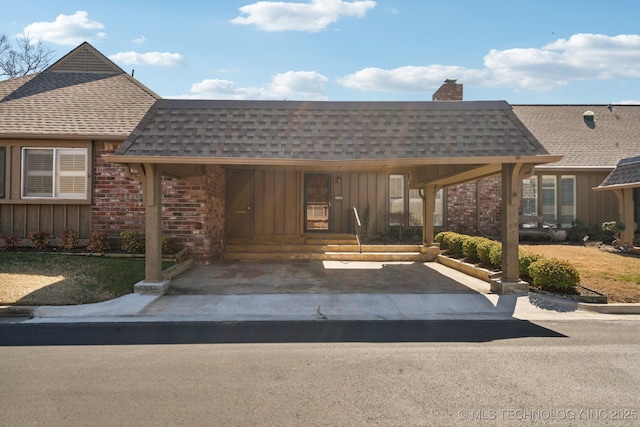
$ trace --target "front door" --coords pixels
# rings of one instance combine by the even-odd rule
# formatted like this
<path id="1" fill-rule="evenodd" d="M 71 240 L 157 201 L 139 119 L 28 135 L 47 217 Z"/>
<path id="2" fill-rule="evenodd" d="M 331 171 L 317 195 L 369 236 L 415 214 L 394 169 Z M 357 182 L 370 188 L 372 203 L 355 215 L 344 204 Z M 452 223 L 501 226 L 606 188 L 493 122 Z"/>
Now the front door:
<path id="1" fill-rule="evenodd" d="M 305 231 L 330 231 L 331 192 L 331 174 L 305 174 Z"/>
<path id="2" fill-rule="evenodd" d="M 227 231 L 230 239 L 251 239 L 253 219 L 252 213 L 253 199 L 253 171 L 249 170 L 239 170 L 228 170 L 227 175 L 227 192 L 228 196 L 227 211 Z"/>

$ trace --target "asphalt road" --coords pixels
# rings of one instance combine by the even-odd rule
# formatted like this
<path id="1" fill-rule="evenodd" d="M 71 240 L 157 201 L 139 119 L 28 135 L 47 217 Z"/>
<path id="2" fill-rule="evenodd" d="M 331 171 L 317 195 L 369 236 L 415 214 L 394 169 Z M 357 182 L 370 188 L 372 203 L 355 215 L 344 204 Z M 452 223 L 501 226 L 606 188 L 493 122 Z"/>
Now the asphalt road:
<path id="1" fill-rule="evenodd" d="M 485 322 L 441 321 L 436 322 L 290 322 L 151 324 L 0 324 L 0 425 L 20 426 L 207 425 L 287 425 L 322 426 L 363 425 L 640 425 L 640 321 Z"/>

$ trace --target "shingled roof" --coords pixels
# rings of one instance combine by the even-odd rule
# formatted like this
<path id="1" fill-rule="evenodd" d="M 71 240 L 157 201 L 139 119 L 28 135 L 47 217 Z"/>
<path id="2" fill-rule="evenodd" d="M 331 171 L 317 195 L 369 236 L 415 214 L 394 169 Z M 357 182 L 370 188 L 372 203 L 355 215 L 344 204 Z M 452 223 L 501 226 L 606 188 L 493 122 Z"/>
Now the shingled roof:
<path id="1" fill-rule="evenodd" d="M 156 102 L 135 130 L 115 154 L 123 161 L 135 161 L 136 157 L 172 159 L 186 163 L 189 158 L 203 162 L 233 159 L 238 162 L 273 164 L 281 160 L 293 162 L 318 161 L 346 162 L 396 160 L 442 163 L 443 159 L 463 158 L 480 159 L 527 157 L 542 163 L 547 152 L 537 140 L 517 118 L 509 105 L 503 101 L 475 102 L 304 102 L 282 101 L 204 101 L 163 99 Z"/>
<path id="2" fill-rule="evenodd" d="M 564 156 L 560 161 L 542 167 L 577 168 L 595 168 L 612 169 L 621 159 L 640 153 L 640 105 L 614 105 L 610 108 L 606 105 L 513 105 L 513 110 L 518 117 L 550 153 Z M 594 116 L 584 115 L 588 112 L 592 112 Z"/>
<path id="3" fill-rule="evenodd" d="M 616 167 L 600 185 L 595 189 L 607 189 L 629 187 L 640 187 L 640 156 L 633 157 L 621 160 Z"/>
<path id="4" fill-rule="evenodd" d="M 87 43 L 83 43 L 42 73 L 6 80 L 0 82 L 0 138 L 84 138 L 88 139 L 115 138 L 121 140 L 127 137 L 159 96 L 128 75 Z"/>

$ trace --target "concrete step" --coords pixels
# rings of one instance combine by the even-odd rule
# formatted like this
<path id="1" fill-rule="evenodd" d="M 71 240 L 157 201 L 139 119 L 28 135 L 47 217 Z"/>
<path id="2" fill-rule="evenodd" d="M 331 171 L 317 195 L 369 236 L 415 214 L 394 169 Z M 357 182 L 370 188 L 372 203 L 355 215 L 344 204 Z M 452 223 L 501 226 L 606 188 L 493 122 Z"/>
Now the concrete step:
<path id="1" fill-rule="evenodd" d="M 230 252 L 228 251 L 223 254 L 223 259 L 228 260 L 270 260 L 274 261 L 315 260 L 361 261 L 412 261 L 423 262 L 428 260 L 428 255 L 418 252 L 369 252 L 365 253 L 353 252 L 326 252 L 322 253 L 316 252 L 273 252 L 269 253 L 251 252 Z"/>
<path id="2" fill-rule="evenodd" d="M 373 252 L 382 253 L 391 253 L 420 252 L 421 245 L 362 245 L 362 247 L 356 244 L 341 245 L 333 244 L 322 245 L 320 244 L 291 245 L 237 244 L 229 244 L 226 248 L 226 252 L 235 253 L 317 253 L 336 252 L 343 253 L 360 252 L 369 253 Z"/>

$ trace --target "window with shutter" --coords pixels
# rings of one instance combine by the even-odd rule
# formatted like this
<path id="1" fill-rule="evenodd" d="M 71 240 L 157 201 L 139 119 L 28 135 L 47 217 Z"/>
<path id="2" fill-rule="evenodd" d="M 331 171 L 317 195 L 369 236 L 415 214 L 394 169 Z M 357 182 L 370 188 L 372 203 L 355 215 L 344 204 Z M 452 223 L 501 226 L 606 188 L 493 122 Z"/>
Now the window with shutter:
<path id="1" fill-rule="evenodd" d="M 86 198 L 87 186 L 87 150 L 82 148 L 23 148 L 22 195 L 26 198 L 47 198 L 80 199 Z"/>

